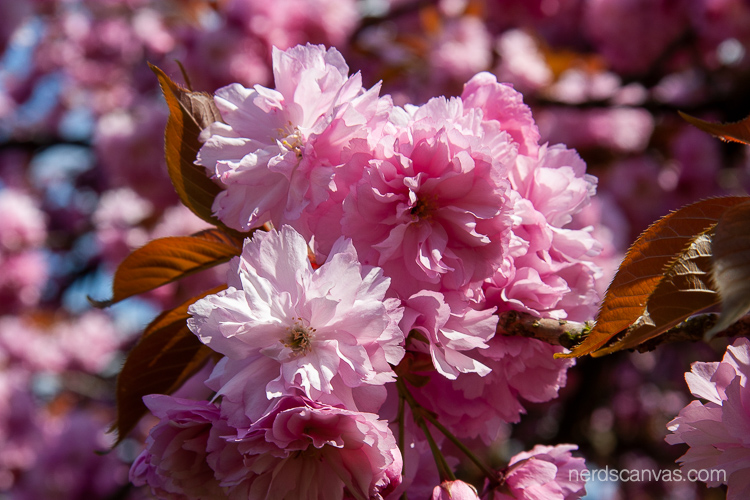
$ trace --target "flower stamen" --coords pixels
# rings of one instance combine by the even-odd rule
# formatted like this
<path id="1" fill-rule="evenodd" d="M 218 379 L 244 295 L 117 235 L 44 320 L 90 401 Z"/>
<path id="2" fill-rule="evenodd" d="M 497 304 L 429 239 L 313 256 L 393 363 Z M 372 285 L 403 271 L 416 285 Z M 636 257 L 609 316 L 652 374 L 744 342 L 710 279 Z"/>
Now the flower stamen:
<path id="1" fill-rule="evenodd" d="M 277 130 L 280 139 L 279 143 L 289 150 L 294 152 L 299 160 L 303 155 L 302 151 L 304 146 L 304 139 L 299 129 L 290 122 L 286 127 Z"/>
<path id="2" fill-rule="evenodd" d="M 437 195 L 427 195 L 425 196 L 420 196 L 412 208 L 410 212 L 413 217 L 418 220 L 431 219 L 438 206 Z"/>
<path id="3" fill-rule="evenodd" d="M 295 319 L 295 324 L 287 329 L 289 333 L 282 342 L 285 346 L 291 349 L 295 355 L 304 355 L 312 349 L 312 339 L 313 335 L 316 331 L 316 329 L 304 325 L 301 317 Z"/>

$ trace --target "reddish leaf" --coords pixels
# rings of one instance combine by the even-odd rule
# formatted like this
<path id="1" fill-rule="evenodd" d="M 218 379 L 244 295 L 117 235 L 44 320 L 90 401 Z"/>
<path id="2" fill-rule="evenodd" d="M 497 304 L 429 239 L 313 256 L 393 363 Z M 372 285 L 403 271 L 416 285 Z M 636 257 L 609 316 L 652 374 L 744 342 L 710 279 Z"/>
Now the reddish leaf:
<path id="1" fill-rule="evenodd" d="M 594 327 L 583 342 L 568 354 L 561 354 L 557 357 L 576 357 L 589 354 L 601 348 L 614 337 L 627 329 L 643 316 L 649 300 L 673 263 L 685 252 L 697 236 L 707 232 L 716 224 L 719 218 L 727 209 L 749 199 L 745 197 L 724 197 L 703 200 L 684 207 L 666 216 L 649 227 L 630 248 L 607 291 Z"/>
<path id="2" fill-rule="evenodd" d="M 711 258 L 711 234 L 701 234 L 693 240 L 690 246 L 667 270 L 664 277 L 649 298 L 645 310 L 639 319 L 629 328 L 621 339 L 592 353 L 592 357 L 598 357 L 621 350 L 633 348 L 644 342 L 660 335 L 689 317 L 719 302 L 719 295 L 714 289 L 710 278 Z"/>
<path id="3" fill-rule="evenodd" d="M 721 217 L 717 225 L 713 242 L 713 278 L 722 299 L 722 312 L 716 325 L 705 334 L 709 338 L 728 327 L 750 311 L 750 202 L 745 202 L 730 209 Z"/>
<path id="4" fill-rule="evenodd" d="M 750 116 L 738 122 L 732 123 L 713 123 L 696 118 L 679 111 L 680 116 L 691 124 L 700 129 L 725 141 L 731 141 L 746 144 L 750 143 Z"/>
<path id="5" fill-rule="evenodd" d="M 150 65 L 159 81 L 170 112 L 165 132 L 165 153 L 168 171 L 173 184 L 182 202 L 199 217 L 216 226 L 224 226 L 213 215 L 211 207 L 216 196 L 222 189 L 208 177 L 204 167 L 193 164 L 202 145 L 198 138 L 202 130 L 215 121 L 221 121 L 221 117 L 211 95 L 200 92 L 192 92 L 177 85 L 158 67 Z"/>
<path id="6" fill-rule="evenodd" d="M 241 253 L 241 244 L 240 240 L 217 229 L 210 229 L 191 236 L 161 238 L 150 242 L 133 252 L 119 265 L 114 277 L 112 300 L 93 303 L 98 306 L 106 306 L 137 294 L 148 291 L 227 261 Z"/>
<path id="7" fill-rule="evenodd" d="M 215 288 L 189 300 L 173 310 L 162 313 L 146 328 L 141 339 L 130 352 L 118 377 L 116 394 L 117 402 L 117 420 L 112 429 L 117 431 L 118 437 L 116 445 L 124 439 L 148 410 L 142 400 L 143 396 L 150 394 L 170 394 L 179 388 L 184 382 L 204 365 L 214 352 L 203 344 L 187 327 L 186 321 L 189 316 L 187 310 L 190 305 L 201 298 L 224 289 L 226 285 Z"/>

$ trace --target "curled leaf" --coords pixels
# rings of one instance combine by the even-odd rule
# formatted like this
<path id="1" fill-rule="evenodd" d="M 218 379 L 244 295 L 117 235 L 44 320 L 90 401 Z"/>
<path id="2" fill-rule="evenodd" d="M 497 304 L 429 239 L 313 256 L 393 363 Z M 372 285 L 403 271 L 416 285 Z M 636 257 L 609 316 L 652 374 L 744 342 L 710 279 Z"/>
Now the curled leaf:
<path id="1" fill-rule="evenodd" d="M 143 396 L 150 394 L 169 394 L 181 387 L 183 383 L 203 366 L 214 353 L 211 349 L 202 344 L 198 338 L 188 329 L 186 321 L 189 316 L 187 312 L 188 307 L 200 298 L 224 289 L 224 284 L 189 300 L 176 308 L 163 313 L 149 324 L 140 340 L 128 355 L 117 381 L 116 395 L 117 405 L 117 419 L 112 429 L 117 431 L 118 438 L 115 446 L 120 443 L 148 410 L 142 400 Z"/>
<path id="2" fill-rule="evenodd" d="M 712 276 L 722 300 L 722 312 L 716 325 L 706 333 L 706 338 L 710 339 L 717 333 L 728 327 L 750 311 L 750 200 L 727 210 L 719 220 L 715 230 L 715 235 L 713 241 L 713 263 Z"/>
<path id="3" fill-rule="evenodd" d="M 557 355 L 557 357 L 576 357 L 592 353 L 602 348 L 616 336 L 627 331 L 630 327 L 638 322 L 648 322 L 648 316 L 643 315 L 648 311 L 653 322 L 654 311 L 646 309 L 649 301 L 659 285 L 683 254 L 687 253 L 698 236 L 708 233 L 716 224 L 723 213 L 733 206 L 748 201 L 747 197 L 738 196 L 706 199 L 686 206 L 662 218 L 647 229 L 629 249 L 605 295 L 596 323 L 584 341 L 569 353 Z M 682 301 L 681 296 L 673 295 L 669 300 Z"/>
<path id="4" fill-rule="evenodd" d="M 158 67 L 149 65 L 157 76 L 170 112 L 165 132 L 165 154 L 168 172 L 181 201 L 200 218 L 216 226 L 224 226 L 212 213 L 212 205 L 221 188 L 209 178 L 204 168 L 194 163 L 202 144 L 199 139 L 201 131 L 215 121 L 221 121 L 221 117 L 211 95 L 201 92 L 192 92 L 177 85 Z"/>
<path id="5" fill-rule="evenodd" d="M 696 237 L 687 249 L 672 263 L 661 281 L 650 296 L 643 313 L 628 329 L 621 339 L 592 353 L 592 357 L 598 357 L 621 350 L 633 348 L 660 335 L 689 317 L 719 302 L 719 295 L 714 289 L 710 278 L 711 258 L 711 234 L 705 233 Z"/>

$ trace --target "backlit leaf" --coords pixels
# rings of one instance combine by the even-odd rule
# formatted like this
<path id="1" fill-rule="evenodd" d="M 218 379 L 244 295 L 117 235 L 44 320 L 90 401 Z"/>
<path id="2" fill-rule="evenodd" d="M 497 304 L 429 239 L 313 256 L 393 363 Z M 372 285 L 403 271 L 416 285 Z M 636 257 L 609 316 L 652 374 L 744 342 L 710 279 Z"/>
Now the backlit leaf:
<path id="1" fill-rule="evenodd" d="M 695 238 L 688 249 L 673 263 L 650 297 L 642 315 L 626 332 L 619 341 L 591 353 L 594 358 L 621 350 L 633 348 L 644 342 L 660 335 L 689 317 L 719 302 L 719 295 L 714 289 L 710 278 L 711 260 L 711 234 L 704 233 Z"/>
<path id="2" fill-rule="evenodd" d="M 721 217 L 716 227 L 713 243 L 713 278 L 722 300 L 722 312 L 716 325 L 705 334 L 709 338 L 728 327 L 750 311 L 750 201 L 731 208 Z"/>
<path id="3" fill-rule="evenodd" d="M 700 129 L 725 141 L 731 141 L 746 144 L 750 143 L 750 116 L 738 122 L 732 123 L 716 123 L 710 122 L 696 118 L 679 111 L 680 116 L 691 124 Z"/>
<path id="4" fill-rule="evenodd" d="M 91 301 L 98 306 L 106 306 L 137 294 L 146 292 L 200 271 L 210 268 L 227 261 L 241 253 L 241 240 L 218 229 L 210 229 L 191 236 L 159 238 L 130 253 L 118 267 L 114 277 L 112 300 L 100 302 Z"/>
<path id="5" fill-rule="evenodd" d="M 186 321 L 189 316 L 187 312 L 188 307 L 202 297 L 217 292 L 227 287 L 222 285 L 193 298 L 174 309 L 161 314 L 147 327 L 141 339 L 130 352 L 118 377 L 116 393 L 117 405 L 117 419 L 112 429 L 117 431 L 118 436 L 117 445 L 125 438 L 148 410 L 142 400 L 143 396 L 150 394 L 169 394 L 181 387 L 183 383 L 203 366 L 214 353 L 211 349 L 202 344 L 198 338 L 188 329 Z"/>
<path id="6" fill-rule="evenodd" d="M 212 97 L 206 93 L 189 91 L 176 84 L 158 67 L 149 65 L 157 76 L 170 112 L 165 132 L 165 154 L 168 172 L 172 182 L 182 202 L 199 217 L 216 226 L 224 225 L 214 217 L 211 209 L 214 199 L 222 189 L 209 178 L 204 168 L 194 163 L 202 143 L 198 140 L 202 130 L 215 121 L 221 121 L 221 117 Z"/>
<path id="7" fill-rule="evenodd" d="M 711 230 L 723 213 L 733 206 L 748 200 L 748 198 L 739 196 L 707 199 L 686 206 L 662 218 L 647 229 L 631 247 L 626 255 L 606 293 L 595 325 L 584 341 L 567 354 L 561 354 L 557 357 L 575 357 L 589 354 L 601 348 L 614 337 L 630 327 L 642 318 L 650 298 L 673 264 L 686 251 L 696 237 Z"/>

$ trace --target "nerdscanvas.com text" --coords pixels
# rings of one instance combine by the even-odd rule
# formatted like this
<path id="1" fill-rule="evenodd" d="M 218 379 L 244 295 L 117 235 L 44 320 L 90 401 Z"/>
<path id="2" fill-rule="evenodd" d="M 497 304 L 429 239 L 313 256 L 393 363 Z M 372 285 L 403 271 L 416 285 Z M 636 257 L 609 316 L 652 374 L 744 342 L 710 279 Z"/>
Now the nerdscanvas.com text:
<path id="1" fill-rule="evenodd" d="M 569 481 L 575 481 L 622 482 L 673 482 L 686 481 L 717 482 L 727 484 L 727 470 L 701 469 L 692 469 L 685 471 L 678 469 L 617 469 L 605 467 L 601 469 L 579 471 L 575 470 L 569 471 Z"/>

